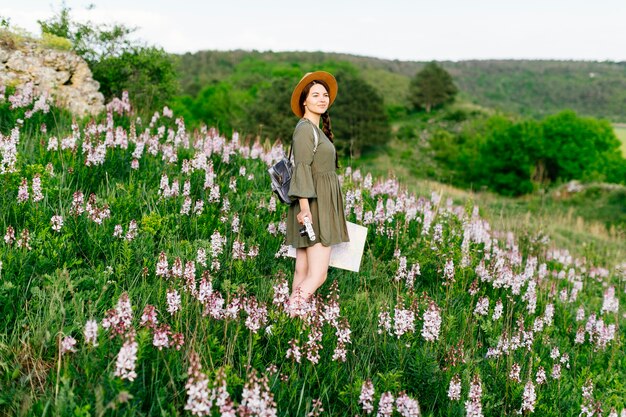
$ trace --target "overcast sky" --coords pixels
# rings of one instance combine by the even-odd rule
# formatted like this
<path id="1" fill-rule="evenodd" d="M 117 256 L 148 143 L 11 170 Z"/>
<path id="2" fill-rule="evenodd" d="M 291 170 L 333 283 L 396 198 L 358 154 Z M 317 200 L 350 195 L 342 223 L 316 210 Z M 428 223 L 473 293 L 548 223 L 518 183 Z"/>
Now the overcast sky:
<path id="1" fill-rule="evenodd" d="M 116 22 L 139 28 L 135 35 L 149 44 L 163 47 L 167 52 L 180 53 L 211 49 L 224 50 L 235 49 L 285 51 L 289 50 L 339 52 L 390 59 L 423 61 L 434 60 L 499 59 L 557 59 L 626 61 L 626 0 L 401 0 L 329 0 L 307 1 L 281 0 L 214 0 L 198 1 L 176 0 L 66 0 L 75 20 L 105 23 Z M 39 35 L 38 19 L 47 19 L 60 9 L 60 2 L 47 0 L 0 0 L 0 16 L 8 17 L 12 25 L 20 26 L 34 34 Z M 86 10 L 89 4 L 96 5 L 92 10 Z"/>

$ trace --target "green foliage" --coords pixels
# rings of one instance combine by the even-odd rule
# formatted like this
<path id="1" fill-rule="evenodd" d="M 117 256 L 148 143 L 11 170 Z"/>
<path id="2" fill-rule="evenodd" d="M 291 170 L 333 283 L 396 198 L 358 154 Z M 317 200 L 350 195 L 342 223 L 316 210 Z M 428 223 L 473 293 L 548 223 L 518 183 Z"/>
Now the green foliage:
<path id="1" fill-rule="evenodd" d="M 235 127 L 244 133 L 244 137 L 257 137 L 272 141 L 279 140 L 289 144 L 296 120 L 290 108 L 290 99 L 293 88 L 307 70 L 295 63 L 260 60 L 252 55 L 240 60 L 232 69 L 232 73 L 203 87 L 195 97 L 185 96 L 177 98 L 173 107 L 184 116 L 189 125 L 196 127 L 203 124 L 217 126 L 220 131 L 230 133 Z M 385 145 L 391 137 L 387 114 L 381 97 L 374 88 L 365 82 L 353 66 L 340 62 L 326 61 L 316 69 L 325 70 L 335 74 L 340 86 L 337 99 L 330 110 L 332 125 L 340 154 L 358 157 L 365 150 Z"/>
<path id="2" fill-rule="evenodd" d="M 554 181 L 558 179 L 567 180 L 573 179 L 592 180 L 605 180 L 607 172 L 607 159 L 612 158 L 620 158 L 620 142 L 616 137 L 612 127 L 607 121 L 579 117 L 572 111 L 565 111 L 547 118 L 542 123 L 543 130 L 544 150 L 543 154 L 548 178 Z"/>
<path id="3" fill-rule="evenodd" d="M 150 109 L 159 109 L 168 104 L 178 91 L 178 82 L 174 59 L 161 48 L 151 47 L 135 47 L 124 50 L 120 55 L 109 55 L 91 63 L 94 78 L 100 82 L 100 90 L 108 101 L 116 97 L 121 97 L 123 91 L 127 91 L 137 107 L 145 110 Z"/>
<path id="4" fill-rule="evenodd" d="M 351 157 L 358 158 L 363 150 L 370 148 L 384 146 L 390 139 L 390 131 L 388 119 L 384 107 L 382 98 L 375 89 L 358 76 L 343 72 L 336 73 L 337 81 L 340 87 L 338 95 L 332 109 L 333 121 L 333 131 L 338 139 L 336 143 L 337 147 Z"/>
<path id="5" fill-rule="evenodd" d="M 429 63 L 420 71 L 415 76 L 411 81 L 409 92 L 409 99 L 415 108 L 420 109 L 424 109 L 429 113 L 433 108 L 437 108 L 449 103 L 453 102 L 458 90 L 454 83 L 450 74 L 442 67 L 433 61 Z"/>
<path id="6" fill-rule="evenodd" d="M 530 193 L 538 186 L 576 179 L 586 181 L 594 180 L 626 183 L 626 160 L 621 156 L 620 143 L 616 138 L 611 125 L 605 121 L 580 117 L 570 111 L 565 111 L 539 122 L 531 120 L 513 121 L 502 116 L 495 116 L 466 122 L 458 135 L 445 131 L 435 133 L 429 142 L 436 158 L 451 170 L 454 182 L 465 187 L 481 188 L 485 187 L 504 195 L 518 195 Z"/>
<path id="7" fill-rule="evenodd" d="M 280 140 L 284 143 L 290 143 L 296 119 L 292 112 L 290 105 L 291 93 L 294 86 L 298 81 L 296 77 L 275 77 L 267 86 L 260 85 L 256 93 L 256 98 L 248 105 L 246 113 L 248 117 L 244 118 L 243 124 L 248 132 L 253 133 L 257 136 L 263 139 L 268 138 L 272 141 L 276 140 Z M 333 106 L 330 112 L 334 114 L 335 107 Z"/>
<path id="8" fill-rule="evenodd" d="M 41 43 L 42 47 L 47 48 L 62 50 L 72 50 L 72 44 L 70 40 L 66 38 L 47 32 L 42 32 Z"/>
<path id="9" fill-rule="evenodd" d="M 626 88 L 625 63 L 610 62 L 494 60 L 476 60 L 474 61 L 444 62 L 439 63 L 454 79 L 460 98 L 508 113 L 514 113 L 535 118 L 542 118 L 570 107 L 579 114 L 617 121 L 626 121 L 623 109 L 626 98 Z M 242 60 L 252 57 L 260 61 L 276 63 L 292 63 L 306 69 L 319 67 L 329 60 L 346 62 L 358 70 L 363 79 L 375 88 L 382 97 L 386 106 L 409 107 L 407 92 L 411 79 L 427 64 L 422 62 L 389 60 L 345 54 L 314 52 L 264 52 L 230 51 L 204 51 L 182 55 L 180 67 L 182 91 L 194 96 L 204 85 L 227 78 Z"/>
<path id="10" fill-rule="evenodd" d="M 74 117 L 69 111 L 53 106 L 48 113 L 36 112 L 30 117 L 26 117 L 27 108 L 11 109 L 11 103 L 7 100 L 0 100 L 0 134 L 9 136 L 14 127 L 18 124 L 18 120 L 22 121 L 23 125 L 21 129 L 22 135 L 32 136 L 39 135 L 44 125 L 50 135 L 58 135 L 70 126 Z M 15 93 L 15 88 L 9 86 L 6 90 L 5 94 L 7 98 Z M 29 148 L 32 148 L 37 144 L 29 143 Z"/>
<path id="11" fill-rule="evenodd" d="M 67 46 L 57 38 L 65 38 L 71 43 L 73 50 L 87 61 L 92 71 L 94 79 L 100 83 L 100 90 L 107 100 L 122 96 L 123 91 L 128 91 L 136 105 L 148 113 L 152 110 L 159 109 L 171 100 L 178 91 L 178 77 L 175 59 L 161 48 L 143 45 L 129 38 L 137 30 L 121 24 L 96 24 L 90 21 L 84 23 L 73 20 L 70 8 L 63 4 L 59 12 L 47 20 L 39 20 L 43 39 L 53 40 L 54 44 Z"/>
<path id="12" fill-rule="evenodd" d="M 135 43 L 128 38 L 137 29 L 129 28 L 120 24 L 96 24 L 90 21 L 84 23 L 73 20 L 70 8 L 62 3 L 61 9 L 53 16 L 47 20 L 38 20 L 42 34 L 50 34 L 70 40 L 75 52 L 91 64 L 106 58 L 119 55 L 123 52 L 134 47 Z"/>

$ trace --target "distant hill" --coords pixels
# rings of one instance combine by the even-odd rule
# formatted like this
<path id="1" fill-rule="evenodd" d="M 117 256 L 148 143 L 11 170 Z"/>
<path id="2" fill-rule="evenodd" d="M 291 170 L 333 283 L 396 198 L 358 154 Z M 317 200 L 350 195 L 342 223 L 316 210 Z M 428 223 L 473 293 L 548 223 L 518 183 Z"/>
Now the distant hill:
<path id="1" fill-rule="evenodd" d="M 615 122 L 626 122 L 626 62 L 553 61 L 531 60 L 476 60 L 478 61 L 440 62 L 453 76 L 461 92 L 461 98 L 485 106 L 533 117 L 539 117 L 569 108 L 582 115 L 605 118 Z M 406 93 L 410 79 L 426 63 L 409 61 L 389 60 L 345 54 L 317 52 L 265 52 L 236 50 L 232 51 L 205 51 L 180 55 L 181 86 L 186 94 L 194 94 L 207 84 L 223 80 L 235 72 L 235 68 L 244 62 L 261 61 L 269 67 L 276 65 L 308 71 L 326 63 L 350 63 L 359 70 L 364 79 L 375 87 L 383 96 L 388 106 L 407 106 Z"/>

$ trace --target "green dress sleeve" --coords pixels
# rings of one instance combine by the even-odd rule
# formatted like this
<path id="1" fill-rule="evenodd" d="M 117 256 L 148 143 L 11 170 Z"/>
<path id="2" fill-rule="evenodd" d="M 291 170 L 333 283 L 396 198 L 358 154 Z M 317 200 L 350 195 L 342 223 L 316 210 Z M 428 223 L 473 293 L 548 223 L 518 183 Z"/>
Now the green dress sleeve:
<path id="1" fill-rule="evenodd" d="M 311 167 L 314 155 L 314 137 L 312 127 L 305 123 L 295 129 L 293 136 L 293 145 L 294 167 L 289 189 L 288 196 L 294 198 L 315 198 L 317 197 L 314 185 Z"/>

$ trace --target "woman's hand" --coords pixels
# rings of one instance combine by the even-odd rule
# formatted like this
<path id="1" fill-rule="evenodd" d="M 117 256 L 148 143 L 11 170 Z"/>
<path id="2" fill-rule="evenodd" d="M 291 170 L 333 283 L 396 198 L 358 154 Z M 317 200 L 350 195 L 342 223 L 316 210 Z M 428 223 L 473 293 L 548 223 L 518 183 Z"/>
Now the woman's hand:
<path id="1" fill-rule="evenodd" d="M 304 223 L 304 217 L 308 217 L 312 224 L 312 216 L 310 210 L 308 199 L 304 198 L 299 200 L 300 207 L 300 211 L 297 215 L 297 220 L 302 226 Z"/>
<path id="2" fill-rule="evenodd" d="M 303 225 L 304 223 L 304 218 L 307 217 L 308 217 L 312 224 L 312 218 L 311 213 L 309 209 L 305 209 L 307 210 L 301 210 L 296 217 L 299 223 L 299 224 Z"/>

